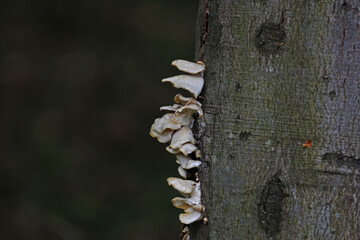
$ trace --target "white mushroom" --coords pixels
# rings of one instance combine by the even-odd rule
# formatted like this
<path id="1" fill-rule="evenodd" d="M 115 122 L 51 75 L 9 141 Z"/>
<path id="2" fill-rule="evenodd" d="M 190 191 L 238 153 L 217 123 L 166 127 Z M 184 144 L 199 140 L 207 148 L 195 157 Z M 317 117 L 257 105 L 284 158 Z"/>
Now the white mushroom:
<path id="1" fill-rule="evenodd" d="M 178 168 L 178 172 L 180 175 L 181 176 L 185 179 L 187 178 L 187 171 L 183 168 L 180 166 Z"/>
<path id="2" fill-rule="evenodd" d="M 190 198 L 186 198 L 176 197 L 171 200 L 173 204 L 176 208 L 182 209 L 186 209 L 191 207 L 192 208 L 197 211 L 202 211 L 204 210 L 204 206 L 199 202 L 194 200 L 195 199 Z"/>
<path id="3" fill-rule="evenodd" d="M 199 118 L 203 117 L 203 112 L 201 103 L 196 100 L 202 90 L 204 84 L 203 73 L 205 66 L 202 62 L 195 63 L 183 60 L 176 60 L 171 63 L 181 71 L 188 73 L 188 75 L 180 75 L 163 79 L 162 82 L 170 82 L 176 88 L 181 88 L 190 92 L 194 97 L 185 97 L 178 93 L 174 98 L 175 104 L 171 106 L 164 106 L 159 109 L 173 112 L 167 113 L 162 117 L 155 120 L 150 129 L 150 135 L 162 143 L 170 142 L 170 146 L 165 149 L 172 154 L 176 154 L 176 161 L 179 165 L 178 172 L 184 179 L 172 177 L 167 179 L 168 184 L 178 191 L 184 197 L 176 197 L 171 200 L 175 207 L 185 210 L 179 217 L 180 221 L 185 224 L 189 224 L 203 218 L 203 212 L 205 208 L 201 203 L 200 183 L 198 181 L 197 173 L 195 173 L 196 182 L 191 180 L 186 180 L 187 176 L 187 170 L 201 166 L 201 161 L 193 160 L 189 155 L 195 152 L 196 158 L 201 158 L 201 153 L 195 144 L 196 142 L 191 129 L 194 122 L 194 116 L 196 113 Z M 184 227 L 183 232 L 182 240 L 190 240 L 189 227 Z"/>
<path id="4" fill-rule="evenodd" d="M 200 183 L 196 183 L 196 185 L 190 195 L 192 197 L 188 198 L 174 197 L 171 201 L 176 208 L 185 209 L 191 208 L 197 211 L 199 211 L 201 212 L 205 210 L 205 208 L 201 203 L 201 198 Z"/>
<path id="5" fill-rule="evenodd" d="M 153 138 L 157 138 L 157 140 L 161 143 L 165 143 L 170 141 L 173 133 L 174 131 L 171 129 L 167 129 L 165 130 L 160 134 L 154 131 L 153 132 L 153 128 L 150 129 L 150 134 Z"/>
<path id="6" fill-rule="evenodd" d="M 182 231 L 182 233 L 185 233 L 189 232 L 189 227 L 187 226 L 185 226 Z"/>
<path id="7" fill-rule="evenodd" d="M 176 104 L 175 104 L 171 106 L 164 106 L 160 107 L 160 110 L 170 111 L 174 111 L 175 112 L 182 107 L 182 105 Z"/>
<path id="8" fill-rule="evenodd" d="M 166 148 L 166 149 L 169 153 L 174 154 L 178 154 L 179 153 L 179 149 L 173 149 L 169 146 L 167 147 Z"/>
<path id="9" fill-rule="evenodd" d="M 184 156 L 187 156 L 198 149 L 194 144 L 190 143 L 185 143 L 185 144 L 181 146 L 178 150 L 179 152 L 183 153 Z"/>
<path id="10" fill-rule="evenodd" d="M 192 98 L 193 99 L 191 99 L 185 103 L 185 105 L 194 104 L 198 105 L 200 108 L 202 105 L 202 104 L 196 100 Z"/>
<path id="11" fill-rule="evenodd" d="M 168 78 L 162 80 L 162 82 L 169 82 L 176 88 L 181 88 L 187 90 L 196 98 L 198 97 L 203 87 L 204 81 L 203 77 L 196 75 L 180 75 Z"/>
<path id="12" fill-rule="evenodd" d="M 172 105 L 174 106 L 163 106 L 159 109 L 161 110 L 170 111 L 174 111 L 176 115 L 182 113 L 189 117 L 196 113 L 198 114 L 198 117 L 202 118 L 203 116 L 203 112 L 201 108 L 201 104 L 198 101 L 194 100 L 192 101 L 190 101 L 184 106 L 177 104 Z M 198 103 L 200 104 L 197 104 Z"/>
<path id="13" fill-rule="evenodd" d="M 175 130 L 179 129 L 183 126 L 191 126 L 193 121 L 193 118 L 184 114 L 166 113 L 162 118 L 158 118 L 156 119 L 151 127 L 151 131 L 161 134 L 167 129 L 170 129 Z"/>
<path id="14" fill-rule="evenodd" d="M 174 98 L 175 103 L 179 103 L 183 105 L 184 105 L 188 102 L 193 99 L 195 100 L 194 98 L 190 97 L 185 97 L 180 94 L 177 94 Z"/>
<path id="15" fill-rule="evenodd" d="M 185 213 L 180 214 L 179 217 L 180 222 L 184 224 L 190 224 L 196 221 L 201 220 L 203 216 L 202 213 L 202 212 L 197 211 L 190 207 L 184 210 Z"/>
<path id="16" fill-rule="evenodd" d="M 184 234 L 182 238 L 182 240 L 190 240 L 189 227 L 187 226 L 185 226 L 182 231 L 183 235 Z"/>
<path id="17" fill-rule="evenodd" d="M 195 168 L 201 165 L 201 161 L 193 160 L 189 157 L 183 156 L 182 154 L 178 154 L 176 155 L 177 159 L 177 163 L 180 164 L 181 167 L 185 169 L 190 169 Z"/>
<path id="18" fill-rule="evenodd" d="M 181 71 L 186 72 L 192 74 L 196 74 L 205 70 L 205 68 L 203 64 L 190 62 L 191 61 L 182 60 L 178 59 L 180 60 L 174 60 L 171 64 L 171 65 L 176 67 Z"/>
<path id="19" fill-rule="evenodd" d="M 168 184 L 173 187 L 181 193 L 187 194 L 191 194 L 196 184 L 196 182 L 189 180 L 184 180 L 179 178 L 169 177 L 167 180 Z"/>
<path id="20" fill-rule="evenodd" d="M 199 149 L 195 151 L 195 154 L 196 158 L 201 158 L 201 151 Z"/>
<path id="21" fill-rule="evenodd" d="M 171 142 L 170 147 L 174 149 L 178 149 L 181 148 L 182 145 L 189 142 L 193 144 L 195 144 L 195 139 L 191 130 L 188 126 L 185 126 L 181 128 L 173 134 Z"/>
<path id="22" fill-rule="evenodd" d="M 176 114 L 181 113 L 183 113 L 189 116 L 191 116 L 196 113 L 197 113 L 199 118 L 202 118 L 203 116 L 203 111 L 199 105 L 195 104 L 186 104 L 185 106 L 181 107 L 176 110 Z"/>

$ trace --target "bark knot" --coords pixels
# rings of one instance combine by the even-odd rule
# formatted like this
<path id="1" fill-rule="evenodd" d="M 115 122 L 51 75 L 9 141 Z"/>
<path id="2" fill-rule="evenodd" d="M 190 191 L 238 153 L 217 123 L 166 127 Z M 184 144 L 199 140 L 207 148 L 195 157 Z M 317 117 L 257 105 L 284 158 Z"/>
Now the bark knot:
<path id="1" fill-rule="evenodd" d="M 333 153 L 327 153 L 323 154 L 322 159 L 324 161 L 328 163 L 329 164 L 334 165 L 338 167 L 344 167 L 355 168 L 359 168 L 360 166 L 360 158 L 357 158 L 353 156 L 347 156 L 341 153 L 331 152 Z"/>
<path id="2" fill-rule="evenodd" d="M 268 236 L 272 237 L 278 233 L 281 229 L 281 224 L 283 217 L 283 202 L 285 198 L 289 196 L 285 190 L 285 186 L 281 178 L 281 169 L 275 174 L 271 178 L 266 184 L 263 189 L 258 206 L 258 216 L 260 224 L 265 231 Z"/>
<path id="3" fill-rule="evenodd" d="M 239 137 L 242 142 L 246 142 L 249 138 L 251 136 L 251 132 L 249 131 L 250 132 L 244 131 L 242 132 L 240 132 Z"/>
<path id="4" fill-rule="evenodd" d="M 281 47 L 285 44 L 286 36 L 285 30 L 282 24 L 275 24 L 270 22 L 266 22 L 260 26 L 257 30 L 256 33 L 255 44 L 257 48 L 261 53 L 268 54 L 274 54 L 279 52 Z"/>

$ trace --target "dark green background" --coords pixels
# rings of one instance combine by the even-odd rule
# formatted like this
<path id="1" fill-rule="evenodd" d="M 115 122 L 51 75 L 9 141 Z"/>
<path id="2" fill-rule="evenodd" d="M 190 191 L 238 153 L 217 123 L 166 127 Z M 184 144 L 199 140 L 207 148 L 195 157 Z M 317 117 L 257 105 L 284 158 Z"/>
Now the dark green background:
<path id="1" fill-rule="evenodd" d="M 161 116 L 159 106 L 170 104 L 177 91 L 169 86 L 161 83 L 161 79 L 178 73 L 169 63 L 176 58 L 194 60 L 195 22 L 198 2 L 193 0 L 174 1 L 164 0 L 143 1 L 87 0 L 57 1 L 41 0 L 25 1 L 1 1 L 0 6 L 0 84 L 1 98 L 0 127 L 0 239 L 78 240 L 97 239 L 177 239 L 179 233 L 178 210 L 171 205 L 170 199 L 178 194 L 166 184 L 166 177 L 177 176 L 177 165 L 173 157 L 165 151 L 166 145 L 160 144 L 149 136 L 149 128 L 155 118 Z"/>

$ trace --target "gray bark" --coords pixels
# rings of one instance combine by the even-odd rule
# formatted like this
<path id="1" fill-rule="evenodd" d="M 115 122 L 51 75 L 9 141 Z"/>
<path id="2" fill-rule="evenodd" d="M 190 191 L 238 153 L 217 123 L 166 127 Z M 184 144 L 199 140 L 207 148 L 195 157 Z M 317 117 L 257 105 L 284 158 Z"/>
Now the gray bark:
<path id="1" fill-rule="evenodd" d="M 197 25 L 197 60 L 202 60 L 206 63 L 205 84 L 203 92 L 204 128 L 199 123 L 198 132 L 204 162 L 199 170 L 199 175 L 208 224 L 198 223 L 191 226 L 191 239 L 360 239 L 360 23 L 360 2 L 356 0 L 341 1 L 337 0 L 251 0 L 245 1 L 223 0 L 201 0 Z M 302 147 L 307 140 L 311 141 L 312 147 Z"/>

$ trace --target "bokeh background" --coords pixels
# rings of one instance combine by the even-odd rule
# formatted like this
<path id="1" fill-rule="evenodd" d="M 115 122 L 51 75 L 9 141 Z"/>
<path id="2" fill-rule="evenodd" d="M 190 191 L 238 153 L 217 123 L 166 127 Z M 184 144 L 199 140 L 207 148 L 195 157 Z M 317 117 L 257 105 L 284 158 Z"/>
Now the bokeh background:
<path id="1" fill-rule="evenodd" d="M 127 1 L 111 0 L 95 1 L 65 0 L 59 1 L 38 0 L 0 1 L 0 95 L 0 240 L 30 239 L 49 240 L 101 240 L 126 239 L 168 240 L 178 238 L 180 226 L 178 219 L 179 210 L 175 209 L 169 201 L 179 193 L 167 186 L 166 177 L 178 175 L 175 159 L 164 150 L 166 146 L 149 137 L 149 128 L 155 118 L 161 116 L 159 106 L 172 104 L 172 98 L 178 92 L 167 85 L 161 83 L 161 79 L 178 73 L 169 63 L 176 58 L 194 60 L 195 24 L 198 2 L 194 0 L 176 0 Z"/>

